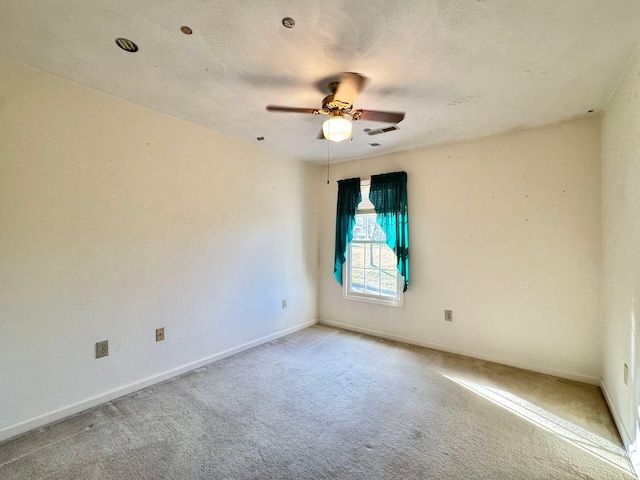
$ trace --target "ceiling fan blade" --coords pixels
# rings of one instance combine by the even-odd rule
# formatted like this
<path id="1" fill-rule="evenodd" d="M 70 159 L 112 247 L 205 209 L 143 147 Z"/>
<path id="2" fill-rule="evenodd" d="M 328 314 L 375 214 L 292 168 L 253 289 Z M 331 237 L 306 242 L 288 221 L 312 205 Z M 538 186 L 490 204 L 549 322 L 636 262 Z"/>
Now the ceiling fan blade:
<path id="1" fill-rule="evenodd" d="M 352 107 L 355 98 L 364 87 L 366 82 L 366 78 L 356 73 L 346 72 L 341 75 L 338 86 L 334 95 L 333 102 L 339 102 L 347 107 Z"/>
<path id="2" fill-rule="evenodd" d="M 360 120 L 364 120 L 396 124 L 402 121 L 405 116 L 404 112 L 373 111 L 373 110 L 363 110 L 359 118 Z"/>
<path id="3" fill-rule="evenodd" d="M 266 111 L 279 112 L 303 113 L 313 114 L 317 110 L 312 108 L 301 108 L 293 107 L 279 106 L 270 105 L 266 106 Z"/>

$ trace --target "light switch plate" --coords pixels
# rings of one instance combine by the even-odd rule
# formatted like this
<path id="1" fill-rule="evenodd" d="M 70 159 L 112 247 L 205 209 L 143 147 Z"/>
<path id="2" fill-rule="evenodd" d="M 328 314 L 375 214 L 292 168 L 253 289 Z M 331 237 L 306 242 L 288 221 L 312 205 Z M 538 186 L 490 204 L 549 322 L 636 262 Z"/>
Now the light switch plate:
<path id="1" fill-rule="evenodd" d="M 165 338 L 164 327 L 156 329 L 156 342 L 163 341 Z"/>
<path id="2" fill-rule="evenodd" d="M 445 321 L 453 321 L 452 314 L 452 310 L 445 310 L 444 313 L 445 313 L 444 317 Z"/>

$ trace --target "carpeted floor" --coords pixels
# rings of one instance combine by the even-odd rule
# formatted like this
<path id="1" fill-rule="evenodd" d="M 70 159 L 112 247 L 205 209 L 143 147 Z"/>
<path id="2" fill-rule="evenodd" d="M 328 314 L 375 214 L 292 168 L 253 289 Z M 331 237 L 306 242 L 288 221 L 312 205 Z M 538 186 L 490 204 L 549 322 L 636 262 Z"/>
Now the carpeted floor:
<path id="1" fill-rule="evenodd" d="M 60 422 L 0 444 L 0 477 L 4 480 L 27 479 L 368 479 L 635 479 L 599 388 L 517 369 L 323 327 L 315 326 L 93 409 Z"/>

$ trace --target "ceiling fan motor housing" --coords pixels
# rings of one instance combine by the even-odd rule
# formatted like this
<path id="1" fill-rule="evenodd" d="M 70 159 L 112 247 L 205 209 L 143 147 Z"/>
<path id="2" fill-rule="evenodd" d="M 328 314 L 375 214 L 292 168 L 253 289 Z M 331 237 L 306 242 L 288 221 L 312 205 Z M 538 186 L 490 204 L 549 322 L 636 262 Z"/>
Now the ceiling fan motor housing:
<path id="1" fill-rule="evenodd" d="M 332 94 L 324 98 L 322 102 L 322 110 L 327 113 L 331 113 L 334 111 L 338 110 L 345 114 L 349 114 L 352 108 L 352 105 L 334 99 L 334 95 Z"/>

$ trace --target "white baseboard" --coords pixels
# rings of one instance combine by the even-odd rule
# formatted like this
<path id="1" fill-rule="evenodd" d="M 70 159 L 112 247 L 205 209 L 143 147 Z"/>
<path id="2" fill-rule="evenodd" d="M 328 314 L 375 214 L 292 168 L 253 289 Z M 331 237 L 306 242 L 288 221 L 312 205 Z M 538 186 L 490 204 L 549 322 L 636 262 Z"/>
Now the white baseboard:
<path id="1" fill-rule="evenodd" d="M 356 332 L 400 342 L 446 352 L 501 364 L 567 379 L 581 382 L 597 386 L 601 386 L 601 379 L 596 377 L 570 372 L 503 358 L 487 354 L 467 350 L 451 346 L 430 342 L 415 339 L 392 334 L 324 319 L 319 319 L 319 323 Z"/>
<path id="2" fill-rule="evenodd" d="M 632 440 L 625 427 L 610 395 L 603 380 L 601 380 L 600 387 L 613 418 L 625 448 L 628 454 L 637 477 L 640 478 L 640 463 L 639 452 L 636 452 Z"/>
<path id="3" fill-rule="evenodd" d="M 625 446 L 631 445 L 631 439 L 623 424 L 615 406 L 603 380 L 600 382 L 600 387 L 613 418 Z"/>
<path id="4" fill-rule="evenodd" d="M 196 361 L 133 383 L 128 384 L 76 403 L 0 429 L 0 442 L 62 419 L 99 405 L 142 389 L 230 356 L 285 336 L 318 323 L 317 319 L 309 321 L 277 332 L 261 338 Z"/>

